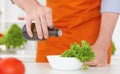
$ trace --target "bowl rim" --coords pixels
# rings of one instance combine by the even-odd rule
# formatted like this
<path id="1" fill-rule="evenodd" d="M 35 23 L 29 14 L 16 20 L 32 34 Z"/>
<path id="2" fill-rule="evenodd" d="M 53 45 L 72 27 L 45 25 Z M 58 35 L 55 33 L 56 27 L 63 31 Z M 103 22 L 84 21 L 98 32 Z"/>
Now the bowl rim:
<path id="1" fill-rule="evenodd" d="M 61 57 L 61 55 L 48 55 L 46 56 L 48 60 L 49 57 L 58 57 L 62 59 L 62 58 L 65 59 L 78 59 L 75 57 Z"/>

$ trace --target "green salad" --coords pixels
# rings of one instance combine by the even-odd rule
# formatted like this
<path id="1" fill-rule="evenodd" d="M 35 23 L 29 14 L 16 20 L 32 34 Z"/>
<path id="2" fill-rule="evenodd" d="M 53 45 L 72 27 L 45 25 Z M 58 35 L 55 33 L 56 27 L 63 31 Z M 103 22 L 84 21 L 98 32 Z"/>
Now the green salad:
<path id="1" fill-rule="evenodd" d="M 87 41 L 83 40 L 81 41 L 81 45 L 75 42 L 75 43 L 71 45 L 69 50 L 67 50 L 61 54 L 61 57 L 74 57 L 78 59 L 79 61 L 84 63 L 85 62 L 89 62 L 93 60 L 94 60 L 95 56 L 94 51 L 93 53 L 92 48 Z M 85 64 L 83 68 L 85 70 L 87 70 L 89 66 L 88 64 Z"/>

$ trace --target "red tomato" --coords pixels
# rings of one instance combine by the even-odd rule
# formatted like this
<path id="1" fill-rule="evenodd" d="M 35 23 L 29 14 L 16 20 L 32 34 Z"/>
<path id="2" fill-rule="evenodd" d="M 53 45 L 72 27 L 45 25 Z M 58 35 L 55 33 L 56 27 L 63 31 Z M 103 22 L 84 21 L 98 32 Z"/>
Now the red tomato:
<path id="1" fill-rule="evenodd" d="M 0 60 L 0 74 L 25 74 L 25 68 L 22 62 L 19 60 L 15 58 L 7 58 Z"/>
<path id="2" fill-rule="evenodd" d="M 0 37 L 4 37 L 3 36 L 0 32 Z"/>

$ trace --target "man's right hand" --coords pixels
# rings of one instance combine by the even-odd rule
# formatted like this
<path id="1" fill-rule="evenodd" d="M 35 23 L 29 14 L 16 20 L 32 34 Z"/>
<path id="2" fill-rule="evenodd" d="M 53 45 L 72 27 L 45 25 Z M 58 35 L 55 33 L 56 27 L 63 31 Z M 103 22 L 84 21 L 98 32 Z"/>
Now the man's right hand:
<path id="1" fill-rule="evenodd" d="M 37 32 L 39 39 L 46 38 L 48 38 L 48 27 L 51 28 L 53 27 L 52 16 L 52 12 L 51 8 L 47 7 L 45 7 L 39 4 L 37 0 L 13 0 L 13 2 L 26 12 L 26 26 L 28 35 L 31 37 L 33 36 L 31 29 L 31 25 L 33 20 L 35 23 L 35 27 L 36 25 Z"/>
<path id="2" fill-rule="evenodd" d="M 30 37 L 34 36 L 33 35 L 31 29 L 31 25 L 33 20 L 35 23 L 35 27 L 36 25 L 37 32 L 39 39 L 46 38 L 48 38 L 49 34 L 48 36 L 48 27 L 51 28 L 53 27 L 52 16 L 52 11 L 49 7 L 37 6 L 36 8 L 28 12 L 26 12 L 26 22 L 27 32 Z"/>

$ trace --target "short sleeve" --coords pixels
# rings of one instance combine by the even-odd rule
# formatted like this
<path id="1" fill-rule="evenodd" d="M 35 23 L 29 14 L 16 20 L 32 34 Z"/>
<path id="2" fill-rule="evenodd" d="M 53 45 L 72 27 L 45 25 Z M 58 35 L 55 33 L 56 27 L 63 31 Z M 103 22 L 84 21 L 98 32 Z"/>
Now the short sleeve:
<path id="1" fill-rule="evenodd" d="M 102 0 L 101 5 L 101 13 L 108 12 L 120 13 L 120 0 Z"/>

